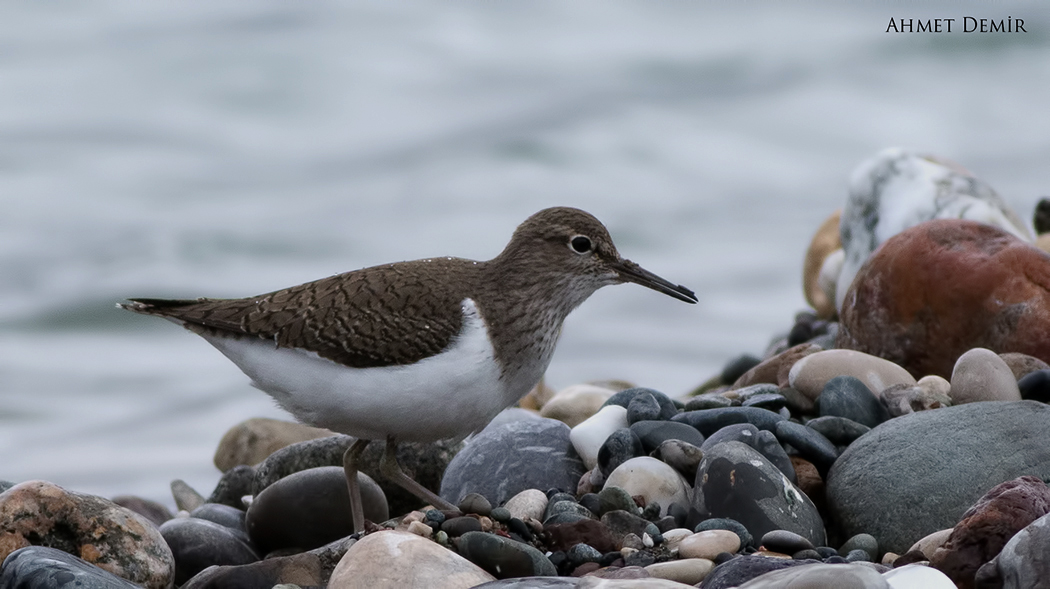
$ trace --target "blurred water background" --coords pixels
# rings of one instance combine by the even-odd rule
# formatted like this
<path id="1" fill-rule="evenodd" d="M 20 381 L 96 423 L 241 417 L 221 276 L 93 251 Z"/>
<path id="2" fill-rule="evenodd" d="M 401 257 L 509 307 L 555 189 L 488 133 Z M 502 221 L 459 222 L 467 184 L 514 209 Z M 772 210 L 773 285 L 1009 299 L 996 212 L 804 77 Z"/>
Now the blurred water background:
<path id="1" fill-rule="evenodd" d="M 498 253 L 518 223 L 542 207 L 571 204 L 605 221 L 625 257 L 696 290 L 701 303 L 689 306 L 633 285 L 604 289 L 569 318 L 547 379 L 555 389 L 592 379 L 623 378 L 678 396 L 705 380 L 740 352 L 759 354 L 805 305 L 800 276 L 804 251 L 817 225 L 844 202 L 846 177 L 856 164 L 888 145 L 910 146 L 956 160 L 990 182 L 1024 219 L 1050 188 L 1050 3 L 575 2 L 143 2 L 115 0 L 94 3 L 12 2 L 0 4 L 0 480 L 47 479 L 72 489 L 104 495 L 134 493 L 171 504 L 167 483 L 181 477 L 207 495 L 219 476 L 210 459 L 225 430 L 249 416 L 284 417 L 235 367 L 202 340 L 166 322 L 116 310 L 114 303 L 126 297 L 247 296 L 378 263 L 438 255 L 486 259 Z M 1027 34 L 885 34 L 888 18 L 958 18 L 964 15 L 1025 18 Z"/>

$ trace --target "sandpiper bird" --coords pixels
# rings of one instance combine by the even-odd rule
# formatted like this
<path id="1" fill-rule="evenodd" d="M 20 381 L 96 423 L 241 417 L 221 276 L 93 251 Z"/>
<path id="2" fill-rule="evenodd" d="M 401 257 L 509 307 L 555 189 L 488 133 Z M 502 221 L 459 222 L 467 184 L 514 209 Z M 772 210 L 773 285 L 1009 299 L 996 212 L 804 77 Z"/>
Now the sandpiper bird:
<path id="1" fill-rule="evenodd" d="M 422 500 L 444 510 L 455 507 L 401 472 L 395 453 L 398 441 L 432 441 L 465 436 L 484 427 L 497 413 L 518 401 L 540 381 L 550 361 L 564 319 L 576 307 L 602 286 L 633 282 L 689 303 L 698 302 L 693 291 L 658 277 L 619 255 L 605 227 L 592 215 L 577 209 L 560 207 L 541 210 L 519 225 L 505 249 L 494 259 L 483 262 L 445 257 L 375 266 L 249 298 L 180 300 L 132 299 L 121 307 L 135 312 L 167 318 L 198 334 L 234 362 L 253 382 L 301 421 L 359 438 L 343 455 L 355 531 L 362 531 L 364 519 L 357 479 L 357 460 L 370 440 L 387 440 L 380 472 Z"/>

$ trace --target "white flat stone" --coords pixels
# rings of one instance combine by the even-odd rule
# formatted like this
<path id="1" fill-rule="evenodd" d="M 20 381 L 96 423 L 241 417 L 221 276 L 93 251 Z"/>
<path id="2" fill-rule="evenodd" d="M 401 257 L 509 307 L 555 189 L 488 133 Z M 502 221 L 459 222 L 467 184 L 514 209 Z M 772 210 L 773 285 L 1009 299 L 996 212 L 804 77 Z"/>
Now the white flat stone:
<path id="1" fill-rule="evenodd" d="M 642 496 L 647 504 L 653 501 L 659 502 L 661 509 L 661 515 L 666 515 L 670 503 L 678 503 L 682 506 L 690 506 L 690 486 L 678 472 L 662 461 L 649 457 L 636 457 L 625 462 L 611 472 L 605 485 L 623 488 L 630 496 Z"/>
<path id="2" fill-rule="evenodd" d="M 627 408 L 617 405 L 609 405 L 601 409 L 596 413 L 571 429 L 570 434 L 570 440 L 588 470 L 593 469 L 597 464 L 597 458 L 599 450 L 608 437 L 617 430 L 628 427 L 627 414 Z"/>

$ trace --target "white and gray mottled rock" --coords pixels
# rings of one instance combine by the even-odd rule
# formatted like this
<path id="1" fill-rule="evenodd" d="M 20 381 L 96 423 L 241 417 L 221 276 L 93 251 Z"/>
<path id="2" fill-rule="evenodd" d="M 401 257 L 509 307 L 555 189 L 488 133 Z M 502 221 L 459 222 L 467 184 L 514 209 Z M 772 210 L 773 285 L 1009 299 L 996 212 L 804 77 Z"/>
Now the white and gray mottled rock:
<path id="1" fill-rule="evenodd" d="M 846 294 L 859 269 L 880 244 L 901 231 L 928 220 L 948 218 L 966 219 L 996 226 L 1030 243 L 1033 239 L 1026 226 L 989 185 L 956 164 L 936 157 L 898 148 L 889 148 L 860 164 L 851 175 L 848 198 L 840 223 L 840 233 L 845 256 L 835 289 L 837 310 L 841 313 Z"/>
<path id="2" fill-rule="evenodd" d="M 446 470 L 441 483 L 441 496 L 455 504 L 469 493 L 475 492 L 484 496 L 494 505 L 500 505 L 521 491 L 533 488 L 575 490 L 579 480 L 587 470 L 576 453 L 569 438 L 570 428 L 561 422 L 549 419 L 513 422 L 475 436 L 453 459 Z"/>
<path id="3" fill-rule="evenodd" d="M 996 557 L 977 572 L 977 580 L 983 582 L 982 586 L 999 586 L 1005 589 L 1016 589 L 1042 587 L 1050 585 L 1050 513 L 1037 519 L 1013 536 Z"/>
<path id="4" fill-rule="evenodd" d="M 886 422 L 857 440 L 839 458 L 828 475 L 827 498 L 830 511 L 847 536 L 865 532 L 877 537 L 881 550 L 902 554 L 917 540 L 933 532 L 954 526 L 970 506 L 995 485 L 1025 474 L 1046 478 L 1050 476 L 1050 406 L 1030 401 L 976 403 L 909 414 Z"/>
<path id="5" fill-rule="evenodd" d="M 665 463 L 650 457 L 637 457 L 623 463 L 610 474 L 606 482 L 606 487 L 620 487 L 630 496 L 642 496 L 647 505 L 655 501 L 661 506 L 660 515 L 666 515 L 669 506 L 673 503 L 688 505 L 690 500 L 690 485 L 675 469 Z"/>

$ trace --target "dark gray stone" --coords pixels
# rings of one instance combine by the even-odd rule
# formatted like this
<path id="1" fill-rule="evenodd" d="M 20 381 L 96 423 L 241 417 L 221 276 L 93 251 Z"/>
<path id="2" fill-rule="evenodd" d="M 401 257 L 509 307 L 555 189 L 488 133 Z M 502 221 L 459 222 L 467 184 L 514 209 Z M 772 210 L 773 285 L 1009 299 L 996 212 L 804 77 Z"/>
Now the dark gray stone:
<path id="1" fill-rule="evenodd" d="M 599 492 L 597 496 L 599 500 L 599 515 L 603 515 L 611 511 L 618 510 L 622 510 L 631 513 L 636 513 L 638 509 L 637 505 L 629 493 L 620 487 L 611 486 L 607 486 Z"/>
<path id="2" fill-rule="evenodd" d="M 256 495 L 273 483 L 291 474 L 311 468 L 343 465 L 343 454 L 356 439 L 345 435 L 337 435 L 292 444 L 275 452 L 257 466 L 251 494 Z M 402 443 L 398 445 L 397 458 L 404 472 L 426 488 L 436 492 L 442 483 L 442 476 L 453 457 L 463 447 L 463 443 L 445 440 L 429 443 Z M 372 478 L 386 495 L 391 513 L 402 514 L 422 506 L 421 500 L 381 474 L 380 464 L 386 445 L 380 442 L 372 442 L 366 449 L 359 459 L 359 470 Z"/>
<path id="3" fill-rule="evenodd" d="M 627 409 L 627 418 L 629 425 L 641 421 L 659 420 L 661 415 L 661 408 L 659 403 L 651 393 L 643 393 L 635 396 L 629 403 Z"/>
<path id="4" fill-rule="evenodd" d="M 458 537 L 470 532 L 478 532 L 482 530 L 481 522 L 478 519 L 466 516 L 449 518 L 441 524 L 440 529 L 446 533 L 450 537 Z"/>
<path id="5" fill-rule="evenodd" d="M 175 584 L 180 585 L 210 566 L 236 566 L 259 561 L 260 557 L 240 532 L 208 520 L 190 517 L 172 519 L 160 526 L 160 531 L 172 552 L 175 560 Z"/>
<path id="6" fill-rule="evenodd" d="M 471 493 L 466 496 L 458 503 L 457 507 L 465 514 L 469 513 L 484 516 L 491 515 L 492 507 L 491 503 L 483 496 L 477 493 Z"/>
<path id="7" fill-rule="evenodd" d="M 684 412 L 674 416 L 673 421 L 687 423 L 701 432 L 705 437 L 709 437 L 723 427 L 734 424 L 749 423 L 761 429 L 772 431 L 775 427 L 776 423 L 785 419 L 782 415 L 768 410 L 755 407 L 727 407 Z"/>
<path id="8" fill-rule="evenodd" d="M 240 509 L 244 507 L 242 497 L 249 495 L 254 495 L 254 487 L 256 476 L 256 470 L 253 466 L 243 465 L 238 465 L 223 473 L 212 494 L 208 497 L 207 502 L 221 504 Z"/>
<path id="9" fill-rule="evenodd" d="M 459 554 L 498 578 L 542 576 L 556 576 L 557 571 L 552 563 L 537 549 L 531 546 L 499 535 L 480 532 L 468 532 L 459 538 L 457 547 Z"/>
<path id="10" fill-rule="evenodd" d="M 652 389 L 640 387 L 636 387 L 618 392 L 611 396 L 602 406 L 615 405 L 619 405 L 630 410 L 630 403 L 638 396 L 647 394 L 651 395 L 657 402 L 660 407 L 660 412 L 651 419 L 666 420 L 677 414 L 679 410 L 672 400 L 664 393 Z"/>
<path id="11" fill-rule="evenodd" d="M 345 473 L 341 467 L 318 467 L 294 473 L 269 486 L 255 498 L 246 515 L 246 524 L 251 541 L 265 554 L 281 548 L 313 549 L 351 534 L 353 530 Z M 373 522 L 384 522 L 390 517 L 385 497 L 379 487 L 368 477 L 359 476 L 365 518 Z"/>
<path id="12" fill-rule="evenodd" d="M 656 450 L 649 454 L 675 469 L 689 480 L 694 480 L 697 466 L 704 455 L 698 446 L 676 439 L 672 439 L 663 441 Z"/>
<path id="13" fill-rule="evenodd" d="M 550 419 L 537 419 L 512 422 L 476 435 L 450 463 L 441 483 L 441 497 L 455 504 L 470 492 L 480 493 L 494 505 L 501 505 L 516 494 L 526 489 L 539 488 L 575 489 L 586 469 L 569 440 L 569 428 L 562 422 Z"/>
<path id="14" fill-rule="evenodd" d="M 787 554 L 792 554 L 804 550 L 811 550 L 815 548 L 812 542 L 800 535 L 796 533 L 785 530 L 773 530 L 764 534 L 760 540 L 760 545 L 772 551 Z"/>
<path id="15" fill-rule="evenodd" d="M 578 543 L 570 548 L 565 554 L 573 566 L 578 566 L 585 563 L 592 562 L 599 562 L 603 554 L 596 549 L 584 543 Z"/>
<path id="16" fill-rule="evenodd" d="M 817 401 L 821 416 L 835 416 L 844 417 L 869 427 L 874 427 L 891 418 L 886 408 L 874 393 L 861 381 L 855 377 L 849 376 L 839 376 L 828 380 Z"/>
<path id="17" fill-rule="evenodd" d="M 594 516 L 590 509 L 574 501 L 567 500 L 548 504 L 544 520 L 545 525 L 553 523 L 569 523 L 577 521 L 581 519 L 594 519 Z"/>
<path id="18" fill-rule="evenodd" d="M 821 517 L 812 501 L 793 484 L 784 474 L 753 448 L 741 442 L 727 441 L 707 449 L 697 473 L 693 497 L 693 509 L 699 521 L 714 517 L 731 518 L 743 524 L 753 536 L 759 537 L 772 530 L 782 529 L 798 533 L 815 545 L 825 544 L 825 533 Z"/>
<path id="19" fill-rule="evenodd" d="M 239 509 L 226 505 L 214 503 L 206 503 L 189 513 L 192 518 L 204 519 L 239 532 L 247 537 L 247 530 L 245 522 L 246 514 L 244 510 Z"/>
<path id="20" fill-rule="evenodd" d="M 777 559 L 760 556 L 740 555 L 720 564 L 713 569 L 704 580 L 701 586 L 704 589 L 729 589 L 737 587 L 755 578 L 767 573 L 787 568 L 820 564 L 821 561 Z"/>
<path id="21" fill-rule="evenodd" d="M 310 551 L 286 556 L 274 556 L 261 561 L 239 566 L 215 566 L 207 568 L 187 582 L 179 589 L 244 589 L 267 588 L 283 584 L 293 584 L 305 587 L 324 587 L 333 570 L 348 549 L 356 540 L 349 538 L 344 538 Z"/>
<path id="22" fill-rule="evenodd" d="M 877 539 L 869 534 L 862 533 L 853 536 L 846 541 L 838 550 L 838 554 L 842 556 L 846 556 L 851 552 L 858 549 L 863 550 L 868 554 L 870 561 L 875 562 L 880 553 Z"/>
<path id="23" fill-rule="evenodd" d="M 847 446 L 872 429 L 872 428 L 843 417 L 833 416 L 826 416 L 809 420 L 805 425 L 819 432 L 835 445 Z"/>
<path id="24" fill-rule="evenodd" d="M 816 430 L 795 422 L 783 421 L 777 424 L 775 434 L 779 442 L 783 444 L 789 444 L 797 450 L 802 457 L 813 463 L 822 477 L 826 477 L 827 473 L 839 456 L 835 446 L 825 437 Z"/>
<path id="25" fill-rule="evenodd" d="M 787 406 L 787 402 L 786 398 L 778 393 L 764 393 L 766 394 L 755 395 L 742 402 L 742 406 L 747 407 L 756 407 L 779 412 L 779 410 Z"/>
<path id="26" fill-rule="evenodd" d="M 41 546 L 29 546 L 11 552 L 0 567 L 0 587 L 7 589 L 139 589 L 139 585 L 134 584 L 103 569 L 56 548 Z"/>
<path id="27" fill-rule="evenodd" d="M 601 521 L 609 530 L 614 537 L 619 541 L 628 534 L 634 534 L 640 538 L 646 533 L 652 523 L 637 515 L 620 510 L 608 512 L 602 516 Z"/>
<path id="28" fill-rule="evenodd" d="M 770 432 L 748 423 L 725 426 L 707 438 L 701 448 L 702 452 L 724 441 L 737 441 L 747 444 L 762 454 L 794 483 L 797 483 L 797 476 L 790 459 L 774 435 Z"/>
<path id="29" fill-rule="evenodd" d="M 955 526 L 967 509 L 996 484 L 1027 474 L 1047 480 L 1050 472 L 1050 406 L 1031 401 L 973 403 L 904 415 L 882 424 L 849 446 L 829 472 L 826 494 L 829 510 L 846 537 L 866 531 L 877 539 L 881 550 L 904 554 L 913 542 L 935 531 Z"/>
<path id="30" fill-rule="evenodd" d="M 632 458 L 646 455 L 646 451 L 637 435 L 630 428 L 622 428 L 612 433 L 600 447 L 597 458 L 599 470 L 605 478 L 619 466 Z"/>
<path id="31" fill-rule="evenodd" d="M 731 360 L 724 366 L 720 375 L 721 382 L 726 385 L 731 385 L 737 381 L 744 373 L 761 363 L 761 359 L 755 356 L 748 354 L 744 354 Z"/>
<path id="32" fill-rule="evenodd" d="M 634 422 L 629 428 L 640 439 L 645 452 L 651 452 L 660 446 L 664 441 L 674 439 L 681 440 L 698 447 L 704 443 L 705 438 L 698 430 L 686 424 L 672 421 L 658 421 L 651 420 Z"/>
<path id="33" fill-rule="evenodd" d="M 1022 399 L 1036 401 L 1044 403 L 1050 402 L 1050 369 L 1043 369 L 1034 371 L 1022 377 L 1018 382 L 1018 386 Z"/>

